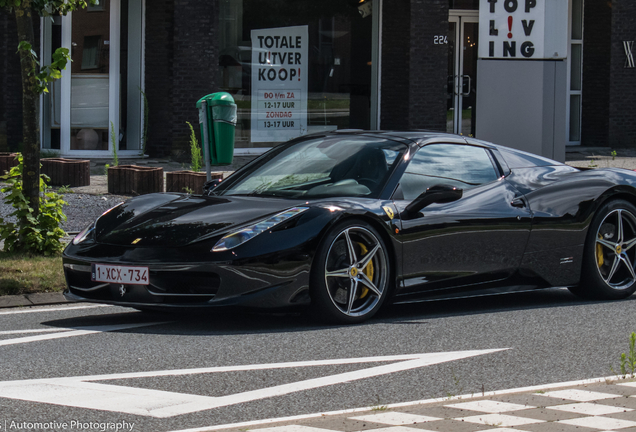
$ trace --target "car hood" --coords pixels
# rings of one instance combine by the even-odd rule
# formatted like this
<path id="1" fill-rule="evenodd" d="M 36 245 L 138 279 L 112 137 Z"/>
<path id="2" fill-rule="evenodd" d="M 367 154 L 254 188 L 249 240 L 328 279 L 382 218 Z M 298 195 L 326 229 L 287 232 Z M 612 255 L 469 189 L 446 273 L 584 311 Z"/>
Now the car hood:
<path id="1" fill-rule="evenodd" d="M 219 236 L 246 224 L 257 221 L 306 202 L 295 200 L 247 197 L 213 197 L 193 195 L 171 194 L 166 193 L 146 195 L 134 198 L 111 210 L 98 219 L 95 229 L 96 240 L 101 243 L 124 245 L 133 245 L 141 247 L 155 246 L 174 247 L 183 246 L 206 239 Z"/>

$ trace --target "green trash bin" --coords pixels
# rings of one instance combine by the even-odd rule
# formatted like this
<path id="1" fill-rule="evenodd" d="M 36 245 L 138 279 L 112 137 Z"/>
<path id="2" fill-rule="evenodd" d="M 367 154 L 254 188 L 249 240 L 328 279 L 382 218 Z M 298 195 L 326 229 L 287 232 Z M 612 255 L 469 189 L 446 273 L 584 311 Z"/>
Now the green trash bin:
<path id="1" fill-rule="evenodd" d="M 209 139 L 210 161 L 212 165 L 228 165 L 233 162 L 235 131 L 237 120 L 237 106 L 233 98 L 229 93 L 220 92 L 207 95 L 202 98 L 197 102 L 196 106 L 199 110 L 200 124 L 202 137 L 205 137 L 204 130 L 204 121 L 208 122 L 207 123 L 209 133 Z M 206 112 L 203 111 L 204 103 L 205 100 Z"/>

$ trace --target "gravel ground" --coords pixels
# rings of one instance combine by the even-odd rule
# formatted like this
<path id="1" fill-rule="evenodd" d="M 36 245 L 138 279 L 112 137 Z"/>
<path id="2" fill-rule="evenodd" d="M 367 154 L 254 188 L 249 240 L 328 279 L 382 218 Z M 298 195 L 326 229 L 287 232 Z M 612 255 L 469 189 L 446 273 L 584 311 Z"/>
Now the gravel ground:
<path id="1" fill-rule="evenodd" d="M 69 193 L 64 195 L 64 200 L 69 203 L 64 207 L 64 211 L 67 216 L 67 220 L 63 227 L 66 232 L 76 232 L 80 231 L 104 212 L 110 208 L 129 198 L 124 196 L 108 195 L 103 196 L 84 194 Z M 13 208 L 3 203 L 6 194 L 0 192 L 0 217 L 6 218 L 9 214 L 13 212 Z M 7 218 L 6 221 L 13 222 L 15 218 Z"/>

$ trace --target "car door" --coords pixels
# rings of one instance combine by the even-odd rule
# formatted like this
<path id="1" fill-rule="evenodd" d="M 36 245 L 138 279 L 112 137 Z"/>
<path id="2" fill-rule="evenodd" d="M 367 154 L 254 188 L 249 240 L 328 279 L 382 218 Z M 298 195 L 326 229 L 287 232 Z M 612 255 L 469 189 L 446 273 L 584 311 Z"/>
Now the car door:
<path id="1" fill-rule="evenodd" d="M 484 147 L 462 144 L 435 143 L 423 146 L 414 155 L 402 176 L 393 198 L 400 215 L 402 229 L 398 236 L 403 246 L 402 279 L 396 295 L 411 296 L 418 292 L 456 288 L 469 290 L 476 289 L 483 283 L 506 279 L 516 271 L 520 263 L 528 240 L 531 224 L 531 213 L 522 194 L 506 181 L 490 150 Z M 416 214 L 406 214 L 405 208 L 426 189 L 438 185 L 449 185 L 463 190 L 462 198 L 452 202 L 430 204 Z"/>

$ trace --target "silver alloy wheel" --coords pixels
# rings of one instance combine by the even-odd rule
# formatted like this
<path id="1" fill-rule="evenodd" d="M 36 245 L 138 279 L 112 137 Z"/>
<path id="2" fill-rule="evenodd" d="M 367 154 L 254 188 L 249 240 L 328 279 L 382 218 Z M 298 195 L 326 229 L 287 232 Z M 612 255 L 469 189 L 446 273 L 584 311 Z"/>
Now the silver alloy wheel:
<path id="1" fill-rule="evenodd" d="M 601 223 L 596 234 L 595 260 L 600 276 L 610 288 L 618 290 L 625 290 L 631 287 L 636 281 L 635 261 L 636 255 L 636 217 L 629 211 L 622 209 L 616 209 L 607 214 Z"/>
<path id="2" fill-rule="evenodd" d="M 361 227 L 349 227 L 342 231 L 333 241 L 328 251 L 325 266 L 325 282 L 329 298 L 339 311 L 347 316 L 354 317 L 363 316 L 373 310 L 380 300 L 387 287 L 387 269 L 386 254 L 379 239 L 370 231 Z"/>

